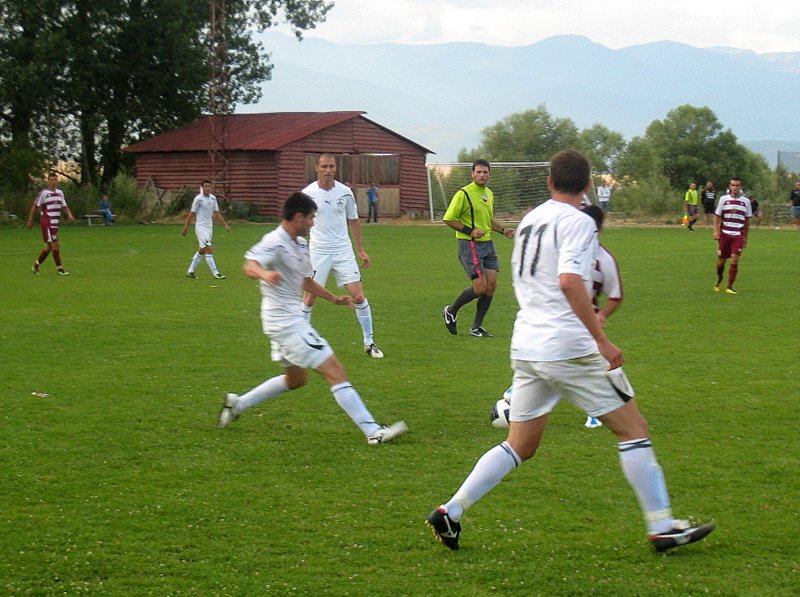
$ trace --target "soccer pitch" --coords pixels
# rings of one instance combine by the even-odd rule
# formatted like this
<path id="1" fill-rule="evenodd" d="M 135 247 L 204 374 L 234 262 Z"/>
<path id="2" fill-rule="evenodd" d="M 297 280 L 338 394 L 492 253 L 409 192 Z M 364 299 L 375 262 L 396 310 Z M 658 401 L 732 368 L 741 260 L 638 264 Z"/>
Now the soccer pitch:
<path id="1" fill-rule="evenodd" d="M 513 473 L 464 515 L 460 552 L 450 552 L 435 542 L 423 521 L 431 509 L 450 497 L 481 454 L 506 436 L 489 425 L 489 410 L 509 384 L 508 345 L 516 307 L 510 285 L 510 240 L 496 240 L 501 260 L 500 287 L 484 325 L 497 338 L 480 340 L 465 333 L 475 306 L 463 309 L 458 337 L 445 332 L 440 311 L 468 283 L 456 259 L 456 241 L 445 226 L 364 226 L 365 245 L 374 265 L 362 273 L 385 360 L 367 359 L 354 313 L 321 300 L 314 311 L 314 325 L 330 342 L 371 411 L 384 422 L 406 419 L 412 431 L 395 444 L 370 446 L 335 403 L 323 380 L 314 374 L 308 386 L 257 407 L 222 432 L 214 427 L 224 392 L 244 392 L 277 372 L 260 329 L 258 287 L 241 273 L 242 254 L 272 226 L 233 223 L 231 234 L 215 229 L 216 259 L 227 280 L 214 281 L 204 263 L 193 281 L 183 276 L 196 245 L 192 234 L 182 239 L 178 225 L 65 226 L 61 232 L 62 256 L 70 277 L 57 277 L 51 256 L 36 277 L 29 268 L 42 246 L 39 231 L 0 227 L 0 391 L 3 436 L 0 535 L 0 593 L 11 595 L 93 594 L 98 595 L 796 595 L 800 590 L 800 549 L 794 526 L 800 513 L 798 384 L 798 316 L 800 234 L 792 230 L 753 230 L 740 267 L 736 297 L 713 292 L 715 248 L 709 229 L 690 234 L 681 228 L 608 228 L 602 240 L 619 261 L 626 293 L 622 307 L 609 321 L 608 334 L 626 353 L 626 365 L 666 476 L 676 516 L 717 521 L 718 529 L 701 543 L 657 556 L 646 542 L 638 503 L 619 469 L 614 439 L 606 429 L 586 430 L 583 414 L 564 403 L 555 411 L 538 455 Z"/>

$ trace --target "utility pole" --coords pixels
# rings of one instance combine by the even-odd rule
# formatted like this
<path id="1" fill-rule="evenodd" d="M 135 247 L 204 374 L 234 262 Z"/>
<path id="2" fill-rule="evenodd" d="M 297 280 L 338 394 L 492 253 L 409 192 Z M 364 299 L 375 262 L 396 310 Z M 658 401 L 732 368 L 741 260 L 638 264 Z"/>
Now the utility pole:
<path id="1" fill-rule="evenodd" d="M 209 177 L 215 186 L 217 196 L 221 198 L 226 206 L 230 199 L 229 161 L 227 153 L 228 143 L 228 116 L 230 112 L 230 100 L 227 59 L 225 5 L 225 0 L 210 0 L 209 39 L 209 141 L 208 149 L 209 161 Z"/>

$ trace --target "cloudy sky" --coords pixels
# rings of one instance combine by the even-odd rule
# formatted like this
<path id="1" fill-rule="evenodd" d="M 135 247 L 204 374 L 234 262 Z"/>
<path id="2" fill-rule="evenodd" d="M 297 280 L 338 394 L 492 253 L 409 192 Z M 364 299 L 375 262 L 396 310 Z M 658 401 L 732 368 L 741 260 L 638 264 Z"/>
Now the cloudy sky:
<path id="1" fill-rule="evenodd" d="M 528 45 L 554 35 L 578 34 L 613 49 L 655 41 L 668 40 L 699 47 L 726 46 L 753 50 L 758 53 L 800 51 L 800 5 L 797 0 L 335 0 L 326 22 L 304 35 L 341 43 L 366 43 L 389 42 L 413 44 L 430 44 L 465 41 L 508 46 Z"/>

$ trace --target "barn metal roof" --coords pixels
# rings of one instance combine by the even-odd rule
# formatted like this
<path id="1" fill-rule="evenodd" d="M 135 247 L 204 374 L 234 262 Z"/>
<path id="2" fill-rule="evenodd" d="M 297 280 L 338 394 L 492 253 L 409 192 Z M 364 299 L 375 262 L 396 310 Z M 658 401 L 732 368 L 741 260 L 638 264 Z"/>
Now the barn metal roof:
<path id="1" fill-rule="evenodd" d="M 363 118 L 364 111 L 339 111 L 337 112 L 288 112 L 245 114 L 234 114 L 226 116 L 227 122 L 227 150 L 242 150 L 265 151 L 276 150 L 316 132 L 355 118 Z M 207 151 L 210 144 L 210 117 L 205 117 L 175 129 L 129 146 L 124 151 L 134 153 L 189 151 Z M 434 153 L 420 145 L 374 122 L 369 121 L 382 129 L 418 147 L 426 153 Z"/>

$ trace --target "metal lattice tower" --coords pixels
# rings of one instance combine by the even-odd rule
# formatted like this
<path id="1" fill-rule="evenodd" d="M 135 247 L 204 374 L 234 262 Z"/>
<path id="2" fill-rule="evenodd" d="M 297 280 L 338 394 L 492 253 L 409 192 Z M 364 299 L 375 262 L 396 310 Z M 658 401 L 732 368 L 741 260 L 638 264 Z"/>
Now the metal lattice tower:
<path id="1" fill-rule="evenodd" d="M 209 178 L 214 183 L 217 195 L 226 203 L 230 200 L 229 162 L 227 153 L 228 141 L 228 116 L 230 112 L 230 100 L 227 59 L 225 9 L 225 0 L 210 0 L 209 35 L 209 146 Z"/>

